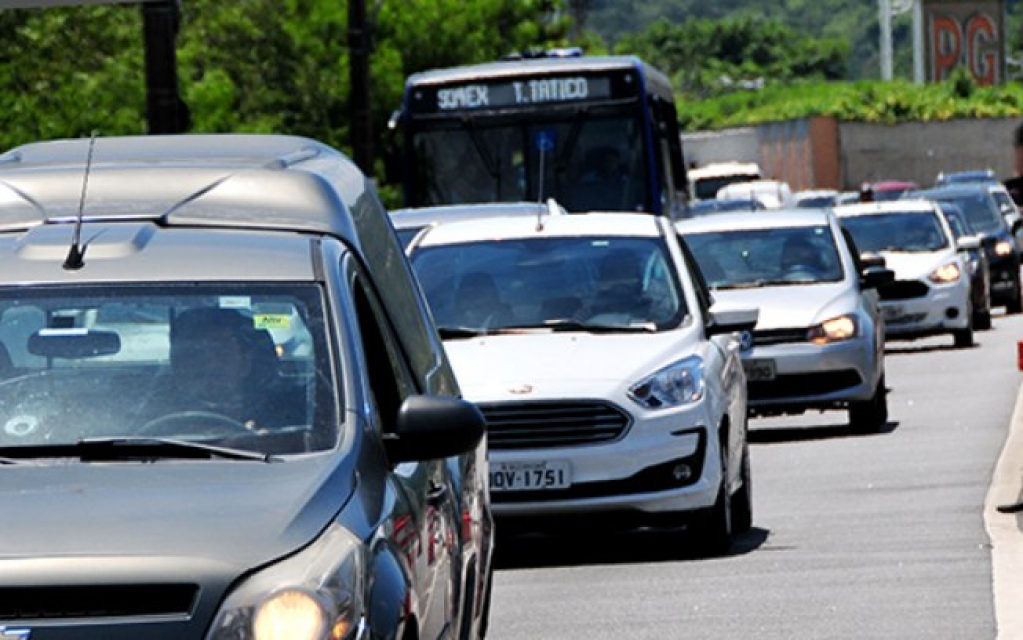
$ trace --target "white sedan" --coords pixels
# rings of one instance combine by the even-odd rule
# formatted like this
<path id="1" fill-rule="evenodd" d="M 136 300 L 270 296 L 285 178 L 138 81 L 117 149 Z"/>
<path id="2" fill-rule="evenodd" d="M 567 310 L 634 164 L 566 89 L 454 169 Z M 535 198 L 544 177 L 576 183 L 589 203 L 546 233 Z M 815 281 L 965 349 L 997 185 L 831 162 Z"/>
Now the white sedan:
<path id="1" fill-rule="evenodd" d="M 973 346 L 973 311 L 971 307 L 970 275 L 963 255 L 947 220 L 934 201 L 926 200 L 897 200 L 893 201 L 840 206 L 835 211 L 843 225 L 851 233 L 859 252 L 878 254 L 895 273 L 896 281 L 879 290 L 884 318 L 886 339 L 912 339 L 939 334 L 952 334 L 956 348 Z"/>
<path id="2" fill-rule="evenodd" d="M 492 499 L 504 530 L 535 524 L 579 524 L 588 516 L 601 516 L 602 525 L 669 526 L 687 525 L 709 551 L 720 552 L 728 548 L 733 533 L 752 526 L 751 481 L 747 440 L 747 395 L 737 332 L 753 329 L 757 309 L 713 309 L 707 289 L 695 279 L 670 220 L 645 214 L 605 213 L 545 217 L 539 221 L 523 217 L 443 224 L 421 234 L 409 250 L 463 392 L 483 410 L 488 423 Z"/>

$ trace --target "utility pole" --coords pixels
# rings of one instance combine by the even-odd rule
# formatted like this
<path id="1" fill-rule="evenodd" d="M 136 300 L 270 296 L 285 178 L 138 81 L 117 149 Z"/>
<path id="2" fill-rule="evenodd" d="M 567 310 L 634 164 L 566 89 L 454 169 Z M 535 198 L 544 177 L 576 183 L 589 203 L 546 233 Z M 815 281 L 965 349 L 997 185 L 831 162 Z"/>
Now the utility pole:
<path id="1" fill-rule="evenodd" d="M 372 120 L 370 108 L 369 60 L 370 52 L 369 28 L 367 22 L 365 0 L 348 0 L 348 41 L 349 51 L 351 99 L 351 110 L 350 127 L 354 161 L 367 176 L 372 176 L 374 156 L 372 133 Z"/>
<path id="2" fill-rule="evenodd" d="M 145 53 L 148 134 L 168 134 L 183 133 L 190 128 L 191 121 L 189 109 L 179 95 L 176 54 L 176 39 L 180 23 L 180 9 L 177 0 L 162 0 L 141 4 Z"/>

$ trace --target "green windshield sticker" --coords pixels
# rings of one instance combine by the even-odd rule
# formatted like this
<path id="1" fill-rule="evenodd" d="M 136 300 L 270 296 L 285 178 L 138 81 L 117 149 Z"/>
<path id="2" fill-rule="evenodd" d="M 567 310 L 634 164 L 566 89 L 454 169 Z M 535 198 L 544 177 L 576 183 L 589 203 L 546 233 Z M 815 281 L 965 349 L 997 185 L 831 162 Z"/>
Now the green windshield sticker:
<path id="1" fill-rule="evenodd" d="M 291 320 L 290 316 L 285 314 L 257 314 L 253 316 L 253 322 L 256 329 L 283 329 L 290 328 Z"/>

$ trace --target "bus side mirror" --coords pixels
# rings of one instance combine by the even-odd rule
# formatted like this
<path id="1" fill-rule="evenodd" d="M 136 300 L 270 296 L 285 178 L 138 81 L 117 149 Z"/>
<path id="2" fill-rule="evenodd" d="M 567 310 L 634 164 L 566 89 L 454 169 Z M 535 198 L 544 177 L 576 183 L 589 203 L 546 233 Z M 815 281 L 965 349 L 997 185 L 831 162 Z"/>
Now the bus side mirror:
<path id="1" fill-rule="evenodd" d="M 384 163 L 385 180 L 391 184 L 400 184 L 403 178 L 403 165 L 399 132 L 401 117 L 401 111 L 394 111 L 389 118 L 385 140 Z"/>

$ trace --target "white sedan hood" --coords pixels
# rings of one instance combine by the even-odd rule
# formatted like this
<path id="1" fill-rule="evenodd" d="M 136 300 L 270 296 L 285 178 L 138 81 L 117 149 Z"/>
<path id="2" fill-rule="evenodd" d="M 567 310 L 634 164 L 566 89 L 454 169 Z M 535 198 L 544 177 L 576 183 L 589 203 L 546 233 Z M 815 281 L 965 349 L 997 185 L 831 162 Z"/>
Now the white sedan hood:
<path id="1" fill-rule="evenodd" d="M 624 392 L 634 384 L 663 367 L 693 354 L 698 345 L 696 328 L 687 328 L 657 333 L 611 334 L 567 333 L 524 333 L 445 341 L 445 348 L 466 399 L 476 402 L 493 402 L 507 400 L 533 400 L 572 397 L 607 397 Z"/>
<path id="2" fill-rule="evenodd" d="M 756 307 L 760 310 L 755 330 L 809 327 L 836 316 L 852 312 L 857 308 L 857 294 L 851 284 L 843 283 L 760 287 L 745 289 L 719 289 L 712 291 L 715 302 L 730 307 Z"/>

